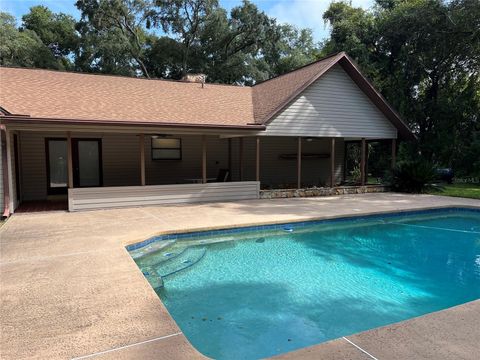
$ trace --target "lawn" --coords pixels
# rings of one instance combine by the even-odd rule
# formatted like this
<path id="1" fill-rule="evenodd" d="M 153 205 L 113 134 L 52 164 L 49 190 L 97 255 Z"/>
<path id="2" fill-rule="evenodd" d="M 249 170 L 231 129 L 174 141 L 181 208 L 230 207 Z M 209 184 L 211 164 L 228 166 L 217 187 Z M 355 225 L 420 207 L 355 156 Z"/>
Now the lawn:
<path id="1" fill-rule="evenodd" d="M 448 185 L 450 184 L 439 185 L 427 192 L 430 194 L 448 196 L 469 198 L 480 199 L 480 184 L 460 184 L 454 184 Z"/>

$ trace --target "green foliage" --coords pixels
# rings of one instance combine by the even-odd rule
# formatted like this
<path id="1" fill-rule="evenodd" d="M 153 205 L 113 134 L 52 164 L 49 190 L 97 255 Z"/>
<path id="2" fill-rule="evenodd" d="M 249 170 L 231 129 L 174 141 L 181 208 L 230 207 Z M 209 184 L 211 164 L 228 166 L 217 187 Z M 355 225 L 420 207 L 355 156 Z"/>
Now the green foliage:
<path id="1" fill-rule="evenodd" d="M 76 22 L 73 17 L 62 13 L 56 14 L 52 13 L 46 6 L 35 6 L 30 9 L 30 12 L 22 17 L 23 24 L 22 28 L 34 31 L 45 45 L 52 51 L 53 55 L 57 58 L 65 57 L 72 53 L 77 48 L 78 36 L 75 29 Z"/>
<path id="2" fill-rule="evenodd" d="M 2 32 L 7 43 L 2 42 L 2 64 L 43 67 L 57 69 L 74 69 L 79 71 L 175 79 L 179 79 L 188 72 L 206 74 L 208 82 L 239 84 L 251 84 L 291 70 L 314 60 L 319 56 L 318 44 L 314 43 L 311 31 L 307 29 L 299 29 L 287 24 L 277 24 L 276 20 L 268 16 L 254 4 L 246 0 L 228 12 L 220 6 L 217 0 L 77 0 L 76 5 L 81 13 L 81 18 L 77 23 L 72 17 L 62 13 L 54 13 L 45 6 L 34 6 L 22 18 L 23 22 L 20 28 L 16 28 L 14 17 L 2 22 Z"/>
<path id="3" fill-rule="evenodd" d="M 414 154 L 421 152 L 426 159 L 443 167 L 452 167 L 458 172 L 467 174 L 477 171 L 478 165 L 470 167 L 471 161 L 465 161 L 466 154 L 478 153 L 475 143 L 480 131 L 479 117 L 480 109 L 480 2 L 476 0 L 455 0 L 446 2 L 441 0 L 376 0 L 376 5 L 371 11 L 353 7 L 347 2 L 332 3 L 323 18 L 332 26 L 331 38 L 325 43 L 324 52 L 345 51 L 357 61 L 375 85 L 418 135 L 418 142 L 410 144 L 405 154 Z"/>
<path id="4" fill-rule="evenodd" d="M 351 182 L 355 184 L 359 184 L 361 181 L 361 171 L 360 166 L 355 166 L 351 172 L 350 170 Z"/>
<path id="5" fill-rule="evenodd" d="M 7 66 L 19 66 L 58 69 L 62 67 L 60 63 L 55 58 L 49 48 L 44 45 L 38 35 L 33 31 L 28 29 L 20 30 L 16 28 L 15 18 L 6 13 L 0 12 L 0 65 Z"/>
<path id="6" fill-rule="evenodd" d="M 75 5 L 82 13 L 82 20 L 76 25 L 82 36 L 81 46 L 76 53 L 80 59 L 79 67 L 84 69 L 90 66 L 97 71 L 108 73 L 122 73 L 135 75 L 137 69 L 144 77 L 149 77 L 144 58 L 146 38 L 146 34 L 143 27 L 147 18 L 152 14 L 147 2 L 142 0 L 78 0 Z M 136 63 L 136 67 L 130 63 Z M 117 69 L 114 64 L 118 64 Z"/>
<path id="7" fill-rule="evenodd" d="M 392 178 L 392 189 L 403 192 L 416 193 L 420 193 L 426 190 L 428 185 L 436 179 L 436 173 L 432 164 L 422 159 L 421 160 L 409 161 L 405 161 L 397 164 L 397 166 L 393 169 Z"/>

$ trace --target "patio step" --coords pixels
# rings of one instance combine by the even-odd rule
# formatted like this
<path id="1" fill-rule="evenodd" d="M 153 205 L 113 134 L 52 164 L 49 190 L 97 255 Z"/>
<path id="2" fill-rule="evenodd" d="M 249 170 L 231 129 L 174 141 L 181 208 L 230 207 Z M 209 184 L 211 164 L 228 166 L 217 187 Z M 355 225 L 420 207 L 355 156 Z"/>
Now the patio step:
<path id="1" fill-rule="evenodd" d="M 162 278 L 176 273 L 192 266 L 199 262 L 204 256 L 206 252 L 206 248 L 197 246 L 191 246 L 193 247 L 188 247 L 176 256 L 160 263 L 153 267 L 158 275 Z"/>
<path id="2" fill-rule="evenodd" d="M 140 248 L 133 250 L 129 251 L 130 254 L 133 259 L 139 259 L 153 252 L 159 251 L 167 248 L 174 244 L 177 241 L 173 240 L 163 240 L 161 241 L 156 241 L 150 244 Z"/>

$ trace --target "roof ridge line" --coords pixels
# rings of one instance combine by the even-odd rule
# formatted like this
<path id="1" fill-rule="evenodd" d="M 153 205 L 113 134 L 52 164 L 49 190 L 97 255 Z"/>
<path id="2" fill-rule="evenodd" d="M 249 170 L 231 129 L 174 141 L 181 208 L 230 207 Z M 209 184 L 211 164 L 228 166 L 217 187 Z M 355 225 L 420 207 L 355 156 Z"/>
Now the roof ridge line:
<path id="1" fill-rule="evenodd" d="M 80 71 L 66 70 L 47 69 L 31 67 L 13 66 L 8 66 L 0 65 L 0 69 L 4 68 L 7 69 L 12 69 L 30 71 L 40 71 L 57 73 L 64 74 L 70 74 L 84 76 L 110 77 L 114 78 L 150 81 L 155 81 L 175 83 L 190 84 L 201 84 L 196 82 L 189 82 L 180 80 L 159 78 L 151 78 L 139 77 L 116 74 L 112 74 L 96 73 Z M 206 86 L 210 85 L 221 86 L 233 87 L 238 88 L 250 88 L 253 86 L 241 85 L 230 84 L 224 83 L 205 83 Z"/>

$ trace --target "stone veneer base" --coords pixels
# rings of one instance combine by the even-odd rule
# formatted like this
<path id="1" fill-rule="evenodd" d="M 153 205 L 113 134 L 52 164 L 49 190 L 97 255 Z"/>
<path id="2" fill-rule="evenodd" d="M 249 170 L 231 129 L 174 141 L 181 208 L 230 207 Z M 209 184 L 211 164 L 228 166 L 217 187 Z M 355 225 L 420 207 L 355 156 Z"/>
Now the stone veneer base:
<path id="1" fill-rule="evenodd" d="M 290 198 L 299 197 L 312 197 L 323 196 L 344 195 L 353 194 L 374 193 L 387 192 L 390 190 L 389 186 L 383 185 L 366 185 L 364 186 L 341 186 L 332 188 L 328 187 L 314 188 L 290 189 L 283 189 L 261 190 L 260 193 L 260 199 Z"/>

